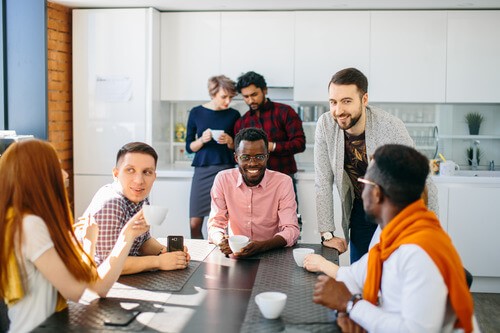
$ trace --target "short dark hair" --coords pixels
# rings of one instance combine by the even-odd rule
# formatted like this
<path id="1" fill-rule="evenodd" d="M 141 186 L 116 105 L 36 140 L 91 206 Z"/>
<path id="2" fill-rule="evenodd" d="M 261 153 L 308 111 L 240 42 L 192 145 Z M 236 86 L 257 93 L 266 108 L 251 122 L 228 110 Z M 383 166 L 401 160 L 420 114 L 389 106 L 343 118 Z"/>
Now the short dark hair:
<path id="1" fill-rule="evenodd" d="M 367 172 L 367 179 L 371 180 L 380 185 L 388 198 L 396 205 L 402 209 L 420 198 L 424 190 L 426 181 L 430 171 L 429 160 L 423 155 L 412 147 L 396 144 L 389 144 L 377 148 L 373 156 L 374 164 Z"/>
<path id="2" fill-rule="evenodd" d="M 155 150 L 149 145 L 145 143 L 141 142 L 130 142 L 121 147 L 117 154 L 116 160 L 116 164 L 118 167 L 119 162 L 122 157 L 128 153 L 141 153 L 149 155 L 153 157 L 155 162 L 155 166 L 157 165 L 158 157 L 158 156 Z"/>
<path id="3" fill-rule="evenodd" d="M 238 132 L 236 136 L 234 141 L 235 146 L 235 150 L 236 152 L 239 148 L 240 142 L 244 140 L 253 142 L 256 141 L 263 140 L 265 144 L 266 152 L 268 148 L 268 139 L 267 135 L 262 129 L 253 127 L 249 127 L 243 129 Z"/>
<path id="4" fill-rule="evenodd" d="M 368 81 L 366 76 L 362 72 L 355 68 L 346 68 L 339 71 L 333 75 L 329 83 L 328 88 L 329 88 L 331 84 L 342 85 L 349 85 L 354 84 L 357 88 L 360 93 L 360 96 L 363 96 L 368 90 Z"/>
<path id="5" fill-rule="evenodd" d="M 241 93 L 241 90 L 253 84 L 254 85 L 258 88 L 262 89 L 263 90 L 267 88 L 267 85 L 265 80 L 263 76 L 259 74 L 252 71 L 243 74 L 238 77 L 236 86 L 238 93 Z"/>

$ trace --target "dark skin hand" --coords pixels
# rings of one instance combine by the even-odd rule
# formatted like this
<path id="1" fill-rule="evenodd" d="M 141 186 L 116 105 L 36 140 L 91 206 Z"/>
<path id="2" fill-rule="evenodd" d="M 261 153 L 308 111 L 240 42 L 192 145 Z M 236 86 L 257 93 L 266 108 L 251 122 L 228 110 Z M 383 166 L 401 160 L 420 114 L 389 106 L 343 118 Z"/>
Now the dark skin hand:
<path id="1" fill-rule="evenodd" d="M 235 257 L 247 257 L 263 252 L 273 249 L 278 248 L 285 247 L 287 243 L 283 237 L 278 235 L 273 238 L 265 241 L 252 241 L 239 252 L 234 254 Z M 221 252 L 227 255 L 232 254 L 228 241 L 226 237 L 224 237 L 219 244 L 219 248 Z"/>
<path id="2" fill-rule="evenodd" d="M 337 323 L 343 333 L 366 333 L 366 330 L 365 330 L 359 325 L 352 320 L 351 320 L 347 314 L 343 312 L 339 312 L 337 318 Z"/>
<path id="3" fill-rule="evenodd" d="M 345 312 L 347 303 L 351 299 L 352 295 L 343 282 L 339 282 L 334 279 L 329 277 L 325 275 L 321 275 L 317 277 L 317 281 L 314 287 L 313 297 L 313 301 L 316 303 L 338 311 Z"/>

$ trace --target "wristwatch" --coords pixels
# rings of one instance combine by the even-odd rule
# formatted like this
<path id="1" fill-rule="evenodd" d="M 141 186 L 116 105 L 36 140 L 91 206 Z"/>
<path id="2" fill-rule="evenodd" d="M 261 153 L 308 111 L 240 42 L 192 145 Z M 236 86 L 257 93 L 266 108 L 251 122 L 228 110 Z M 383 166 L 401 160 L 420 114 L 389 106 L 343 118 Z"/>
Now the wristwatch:
<path id="1" fill-rule="evenodd" d="M 346 306 L 346 312 L 348 315 L 351 311 L 354 305 L 357 301 L 362 300 L 362 295 L 360 294 L 354 294 L 347 303 Z"/>
<path id="2" fill-rule="evenodd" d="M 329 232 L 325 232 L 321 234 L 321 243 L 324 243 L 322 242 L 330 240 L 334 237 L 333 232 L 334 231 L 327 231 Z"/>

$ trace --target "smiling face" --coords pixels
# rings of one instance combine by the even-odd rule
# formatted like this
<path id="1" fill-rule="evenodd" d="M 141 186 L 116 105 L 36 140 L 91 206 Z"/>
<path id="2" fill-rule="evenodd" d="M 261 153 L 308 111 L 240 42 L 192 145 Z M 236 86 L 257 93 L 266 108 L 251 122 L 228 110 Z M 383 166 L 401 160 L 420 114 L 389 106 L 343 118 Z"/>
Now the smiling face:
<path id="1" fill-rule="evenodd" d="M 353 84 L 349 85 L 341 85 L 331 84 L 329 87 L 329 101 L 330 111 L 334 119 L 342 130 L 344 130 L 348 133 L 354 135 L 360 135 L 365 129 L 365 109 L 368 103 L 368 94 L 366 93 L 360 97 L 357 86 Z"/>
<path id="2" fill-rule="evenodd" d="M 241 89 L 241 94 L 246 104 L 254 111 L 260 109 L 264 104 L 266 100 L 266 97 L 267 89 L 262 89 L 257 87 L 253 84 Z"/>
<path id="3" fill-rule="evenodd" d="M 221 88 L 218 91 L 212 98 L 213 105 L 215 110 L 224 110 L 228 109 L 233 97 L 225 90 Z"/>
<path id="4" fill-rule="evenodd" d="M 268 158 L 268 152 L 264 140 L 250 141 L 242 140 L 238 147 L 236 147 L 235 159 L 238 164 L 238 167 L 245 183 L 249 186 L 255 186 L 259 184 L 264 176 Z"/>
<path id="5" fill-rule="evenodd" d="M 148 197 L 156 177 L 155 164 L 155 160 L 151 155 L 143 153 L 126 153 L 118 162 L 117 166 L 113 170 L 113 175 L 119 182 L 122 188 L 122 193 L 126 198 L 135 203 L 139 203 Z"/>

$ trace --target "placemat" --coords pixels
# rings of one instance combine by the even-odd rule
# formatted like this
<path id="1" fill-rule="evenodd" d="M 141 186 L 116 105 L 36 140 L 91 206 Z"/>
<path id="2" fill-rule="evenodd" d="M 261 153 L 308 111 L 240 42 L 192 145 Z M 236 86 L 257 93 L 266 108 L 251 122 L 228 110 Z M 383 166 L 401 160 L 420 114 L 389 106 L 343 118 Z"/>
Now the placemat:
<path id="1" fill-rule="evenodd" d="M 255 296 L 261 292 L 274 291 L 282 292 L 288 295 L 285 308 L 280 318 L 281 321 L 286 324 L 325 323 L 333 323 L 336 319 L 336 312 L 318 304 L 313 303 L 312 298 L 313 291 L 312 286 L 307 288 L 285 284 L 280 286 L 275 286 L 271 289 L 266 286 L 254 286 L 245 317 L 244 322 L 264 322 L 268 321 L 262 315 L 255 301 Z M 308 303 L 307 308 L 302 305 Z"/>
<path id="2" fill-rule="evenodd" d="M 194 273 L 201 263 L 200 262 L 191 260 L 187 268 L 182 270 L 166 271 L 159 271 L 145 272 L 122 276 L 118 279 L 118 283 L 132 287 L 148 290 L 157 291 L 180 291 L 189 278 Z"/>
<path id="3" fill-rule="evenodd" d="M 285 323 L 279 320 L 268 320 L 263 318 L 262 322 L 256 323 L 243 323 L 239 333 L 252 333 L 256 332 L 263 333 L 274 333 L 278 332 L 289 333 L 340 333 L 341 331 L 335 323 L 302 324 L 291 324 Z"/>

